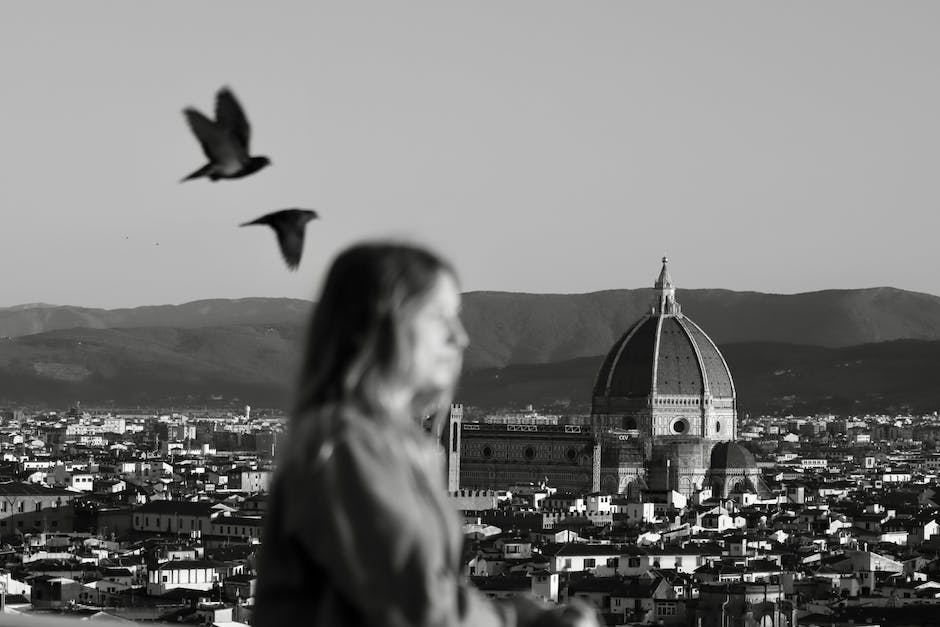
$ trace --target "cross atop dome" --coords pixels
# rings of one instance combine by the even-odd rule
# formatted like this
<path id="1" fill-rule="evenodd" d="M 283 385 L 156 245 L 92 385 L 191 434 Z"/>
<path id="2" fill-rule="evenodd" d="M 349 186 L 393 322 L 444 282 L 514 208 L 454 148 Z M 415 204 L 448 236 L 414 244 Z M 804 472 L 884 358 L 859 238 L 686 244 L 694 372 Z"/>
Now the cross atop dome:
<path id="1" fill-rule="evenodd" d="M 662 262 L 662 268 L 659 277 L 654 284 L 654 288 L 660 292 L 657 296 L 658 308 L 659 315 L 670 315 L 681 316 L 681 309 L 675 299 L 675 287 L 668 270 L 668 258 L 663 255 Z M 656 304 L 653 305 L 655 310 Z"/>

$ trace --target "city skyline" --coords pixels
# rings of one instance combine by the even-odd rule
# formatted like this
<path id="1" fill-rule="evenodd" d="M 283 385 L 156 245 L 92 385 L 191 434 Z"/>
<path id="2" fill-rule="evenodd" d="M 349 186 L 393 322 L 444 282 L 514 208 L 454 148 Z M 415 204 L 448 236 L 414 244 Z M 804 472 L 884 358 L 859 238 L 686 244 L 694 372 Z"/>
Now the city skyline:
<path id="1" fill-rule="evenodd" d="M 933 173 L 938 165 L 940 86 L 930 79 L 940 46 L 933 34 L 940 8 L 927 3 L 906 3 L 903 11 L 884 3 L 662 5 L 649 3 L 588 7 L 530 1 L 505 7 L 370 4 L 367 11 L 330 3 L 265 5 L 201 3 L 182 12 L 166 6 L 128 7 L 111 1 L 81 5 L 58 4 L 55 13 L 21 2 L 0 25 L 0 64 L 6 78 L 0 196 L 7 227 L 0 234 L 0 261 L 7 271 L 0 307 L 37 302 L 106 308 L 180 303 L 209 298 L 278 297 L 314 299 L 327 263 L 338 250 L 358 239 L 391 236 L 427 242 L 456 262 L 464 291 L 577 293 L 652 286 L 659 257 L 670 256 L 680 287 L 788 293 L 884 286 L 940 295 L 940 284 L 923 258 L 939 222 Z M 186 105 L 210 112 L 217 88 L 231 86 L 253 122 L 253 150 L 272 156 L 273 166 L 242 181 L 177 183 L 204 160 L 180 113 Z M 310 226 L 300 272 L 285 273 L 272 233 L 236 225 L 271 210 L 295 206 L 315 208 L 323 218 Z"/>

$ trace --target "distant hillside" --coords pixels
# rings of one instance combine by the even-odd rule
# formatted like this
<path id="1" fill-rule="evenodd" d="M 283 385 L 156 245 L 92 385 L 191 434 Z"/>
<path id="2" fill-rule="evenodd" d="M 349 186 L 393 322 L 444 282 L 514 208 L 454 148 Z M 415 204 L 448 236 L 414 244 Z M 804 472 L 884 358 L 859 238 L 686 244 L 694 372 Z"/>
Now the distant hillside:
<path id="1" fill-rule="evenodd" d="M 932 412 L 940 409 L 940 342 L 904 340 L 835 349 L 774 343 L 737 343 L 720 346 L 735 379 L 740 414 L 809 414 L 821 412 L 851 413 L 868 412 Z M 460 392 L 460 399 L 467 404 L 493 407 L 531 404 L 548 409 L 552 407 L 588 412 L 594 377 L 603 357 L 597 356 L 547 364 L 524 365 L 470 372 L 464 376 Z"/>
<path id="2" fill-rule="evenodd" d="M 77 400 L 142 404 L 205 402 L 215 396 L 233 400 L 237 398 L 271 407 L 288 407 L 294 381 L 301 339 L 297 326 L 243 326 L 198 328 L 73 329 L 0 340 L 0 402 L 30 402 L 71 403 Z"/>
<path id="3" fill-rule="evenodd" d="M 246 298 L 237 300 L 221 299 L 203 300 L 177 305 L 148 306 L 133 308 L 111 310 L 40 304 L 19 306 L 0 309 L 0 337 L 14 337 L 72 328 L 98 328 L 174 327 L 192 328 L 247 324 L 269 325 L 288 324 L 300 324 L 305 318 L 311 305 L 309 301 L 294 299 L 264 298 Z"/>
<path id="4" fill-rule="evenodd" d="M 831 347 L 841 347 L 901 339 L 940 340 L 940 297 L 888 288 L 874 288 L 861 290 L 832 290 L 792 295 L 779 295 L 721 290 L 677 290 L 677 298 L 685 313 L 701 326 L 717 343 L 769 342 Z M 654 295 L 652 289 L 610 291 L 576 295 L 541 295 L 481 292 L 467 294 L 463 314 L 472 339 L 468 363 L 472 367 L 501 367 L 512 364 L 546 363 L 603 354 L 632 323 L 649 310 Z"/>
<path id="5" fill-rule="evenodd" d="M 77 401 L 126 404 L 201 404 L 214 397 L 271 407 L 289 408 L 304 333 L 298 325 L 240 325 L 199 328 L 72 329 L 0 340 L 0 403 L 48 402 L 62 405 Z M 928 412 L 940 409 L 940 341 L 903 340 L 850 347 L 833 348 L 776 343 L 736 343 L 721 345 L 735 378 L 741 414 L 900 411 Z M 489 407 L 534 405 L 544 408 L 553 406 L 588 411 L 593 381 L 601 355 L 541 364 L 515 365 L 502 368 L 466 368 L 458 399 L 467 404 Z"/>
<path id="6" fill-rule="evenodd" d="M 940 340 L 940 297 L 888 288 L 855 290 L 832 290 L 791 295 L 779 295 L 723 290 L 678 290 L 678 299 L 685 313 L 702 326 L 717 343 L 769 342 L 828 347 L 842 347 L 901 339 Z M 607 291 L 572 295 L 547 295 L 474 291 L 465 295 L 463 316 L 472 340 L 467 356 L 467 367 L 473 369 L 556 362 L 603 354 L 632 323 L 648 310 L 653 298 L 653 289 Z M 110 310 L 47 306 L 24 306 L 0 310 L 0 337 L 15 337 L 74 327 L 99 328 L 173 327 L 187 329 L 233 325 L 270 325 L 303 328 L 312 303 L 301 300 L 253 298 L 236 300 L 206 300 L 179 305 Z"/>

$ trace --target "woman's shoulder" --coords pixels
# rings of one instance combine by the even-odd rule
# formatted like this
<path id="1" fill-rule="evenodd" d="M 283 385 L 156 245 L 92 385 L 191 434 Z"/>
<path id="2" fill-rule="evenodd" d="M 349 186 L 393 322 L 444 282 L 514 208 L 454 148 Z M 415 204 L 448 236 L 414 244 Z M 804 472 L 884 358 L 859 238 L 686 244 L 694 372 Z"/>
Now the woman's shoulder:
<path id="1" fill-rule="evenodd" d="M 295 415 L 291 425 L 288 439 L 290 447 L 296 455 L 295 459 L 308 460 L 315 458 L 325 448 L 332 449 L 338 447 L 366 448 L 378 453 L 395 440 L 393 425 L 383 417 L 371 416 L 358 407 L 348 404 L 330 404 L 306 410 Z"/>

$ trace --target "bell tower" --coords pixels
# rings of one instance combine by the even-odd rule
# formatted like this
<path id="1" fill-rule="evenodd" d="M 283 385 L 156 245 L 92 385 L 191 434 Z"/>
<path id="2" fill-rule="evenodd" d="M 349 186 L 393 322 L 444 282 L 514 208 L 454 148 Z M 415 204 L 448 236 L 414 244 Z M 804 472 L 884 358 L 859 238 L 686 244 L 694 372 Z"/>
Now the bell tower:
<path id="1" fill-rule="evenodd" d="M 447 432 L 445 436 L 447 467 L 447 483 L 449 492 L 457 492 L 460 488 L 461 433 L 463 414 L 463 404 L 451 404 L 447 424 Z"/>

